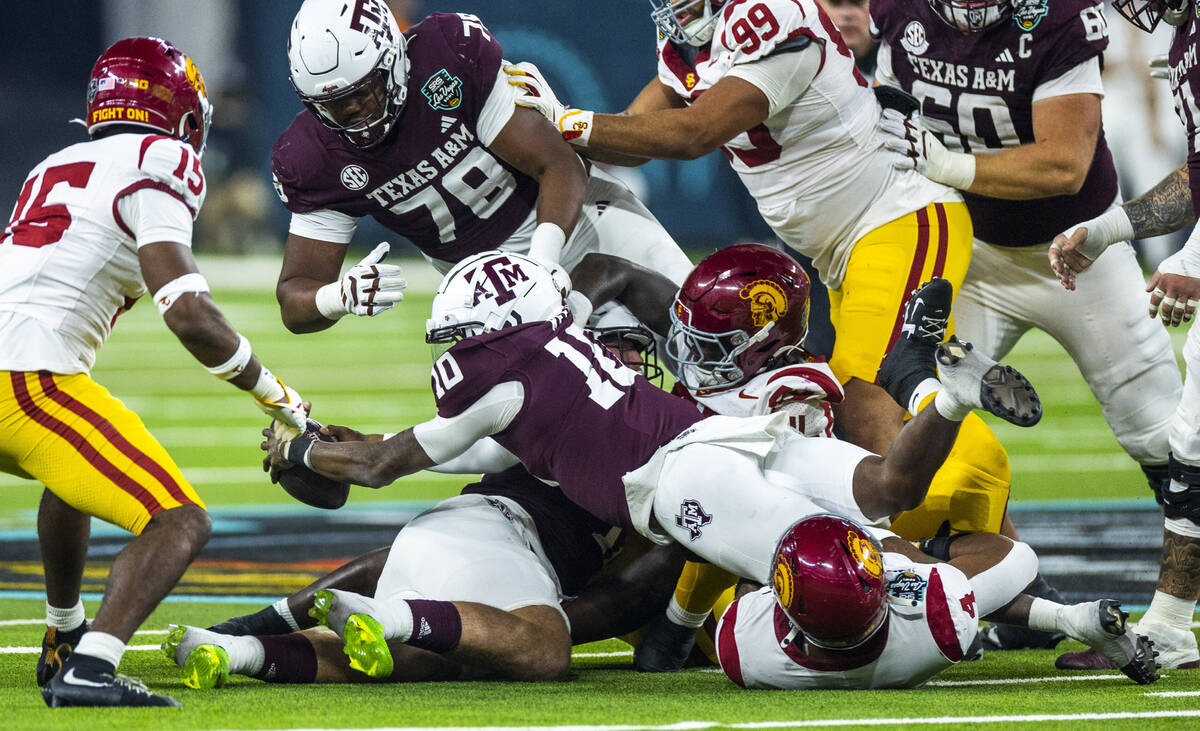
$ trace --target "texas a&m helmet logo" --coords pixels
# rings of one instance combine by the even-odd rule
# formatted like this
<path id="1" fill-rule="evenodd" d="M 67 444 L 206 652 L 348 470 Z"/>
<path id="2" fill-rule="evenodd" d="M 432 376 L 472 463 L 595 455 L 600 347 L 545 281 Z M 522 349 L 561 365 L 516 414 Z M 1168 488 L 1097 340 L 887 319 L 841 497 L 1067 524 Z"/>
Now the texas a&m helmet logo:
<path id="1" fill-rule="evenodd" d="M 521 263 L 506 257 L 496 257 L 482 264 L 480 271 L 484 276 L 473 276 L 474 288 L 472 306 L 476 306 L 484 299 L 494 299 L 497 305 L 506 303 L 515 298 L 514 288 L 517 282 L 528 281 L 529 277 L 522 268 Z"/>
<path id="2" fill-rule="evenodd" d="M 752 319 L 754 326 L 760 328 L 783 317 L 788 312 L 788 302 L 786 294 L 780 286 L 774 282 L 765 279 L 753 281 L 742 288 L 739 292 L 739 298 L 749 301 Z"/>

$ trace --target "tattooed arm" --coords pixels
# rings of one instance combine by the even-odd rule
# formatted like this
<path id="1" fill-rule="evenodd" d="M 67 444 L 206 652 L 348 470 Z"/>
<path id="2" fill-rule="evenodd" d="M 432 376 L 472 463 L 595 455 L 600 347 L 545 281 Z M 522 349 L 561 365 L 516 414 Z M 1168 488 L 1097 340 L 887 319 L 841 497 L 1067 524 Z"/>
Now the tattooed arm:
<path id="1" fill-rule="evenodd" d="M 1056 236 L 1048 251 L 1048 257 L 1052 268 L 1066 289 L 1075 290 L 1075 276 L 1086 269 L 1111 244 L 1136 238 L 1145 238 L 1173 232 L 1195 222 L 1187 165 L 1172 172 L 1143 195 L 1088 221 L 1079 224 Z"/>
<path id="2" fill-rule="evenodd" d="M 1183 165 L 1170 173 L 1161 181 L 1144 194 L 1122 205 L 1124 211 L 1132 224 L 1134 238 L 1148 238 L 1178 231 L 1196 220 L 1193 210 L 1187 165 Z"/>

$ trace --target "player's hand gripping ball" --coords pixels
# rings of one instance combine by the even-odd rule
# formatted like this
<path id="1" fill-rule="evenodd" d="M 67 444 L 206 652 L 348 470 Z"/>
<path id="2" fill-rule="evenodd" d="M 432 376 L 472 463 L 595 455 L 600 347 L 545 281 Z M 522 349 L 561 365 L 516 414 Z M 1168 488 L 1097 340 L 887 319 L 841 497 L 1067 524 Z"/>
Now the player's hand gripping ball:
<path id="1" fill-rule="evenodd" d="M 350 484 L 326 477 L 310 469 L 303 464 L 286 463 L 287 467 L 281 467 L 271 464 L 269 456 L 264 462 L 264 466 L 270 472 L 273 482 L 278 482 L 289 495 L 299 501 L 311 506 L 326 509 L 336 509 L 341 507 L 347 502 Z M 321 433 L 322 424 L 309 418 L 303 435 L 327 442 L 337 442 L 336 437 Z M 289 441 L 297 435 L 295 430 L 275 423 L 273 440 Z"/>

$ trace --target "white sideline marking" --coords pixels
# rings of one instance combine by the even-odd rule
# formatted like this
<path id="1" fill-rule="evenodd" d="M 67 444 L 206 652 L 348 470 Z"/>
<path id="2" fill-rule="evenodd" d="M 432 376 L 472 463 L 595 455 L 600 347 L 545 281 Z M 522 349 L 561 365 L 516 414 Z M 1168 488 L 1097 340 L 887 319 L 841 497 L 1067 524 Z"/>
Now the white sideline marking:
<path id="1" fill-rule="evenodd" d="M 1024 678 L 1012 678 L 956 681 L 946 680 L 938 680 L 927 682 L 926 686 L 949 687 L 979 686 L 1030 683 L 1063 682 L 1093 680 L 1123 680 L 1127 677 L 1117 671 L 1110 674 L 1071 675 Z"/>
<path id="2" fill-rule="evenodd" d="M 1200 691 L 1161 691 L 1159 692 L 1147 692 L 1143 695 L 1158 697 L 1179 697 L 1200 696 Z"/>
<path id="3" fill-rule="evenodd" d="M 369 731 L 637 731 L 696 731 L 713 728 L 755 729 L 854 726 L 900 726 L 914 724 L 945 725 L 999 723 L 1032 723 L 1062 721 L 1093 721 L 1127 719 L 1143 719 L 1200 717 L 1200 710 L 1173 711 L 1008 715 L 989 716 L 882 718 L 849 718 L 791 721 L 774 721 L 735 723 L 724 723 L 708 721 L 682 721 L 670 724 L 652 725 L 569 725 L 547 726 L 481 726 L 477 727 L 455 726 L 421 727 L 371 727 Z M 327 731 L 318 727 L 304 727 L 288 731 Z"/>
<path id="4" fill-rule="evenodd" d="M 633 657 L 633 650 L 629 650 L 627 651 L 602 652 L 574 653 L 573 652 L 572 657 L 577 658 L 591 658 L 614 657 Z"/>
<path id="5" fill-rule="evenodd" d="M 0 647 L 0 654 L 41 654 L 41 646 L 37 647 Z M 160 650 L 160 645 L 133 645 L 126 647 L 126 651 L 143 651 Z"/>

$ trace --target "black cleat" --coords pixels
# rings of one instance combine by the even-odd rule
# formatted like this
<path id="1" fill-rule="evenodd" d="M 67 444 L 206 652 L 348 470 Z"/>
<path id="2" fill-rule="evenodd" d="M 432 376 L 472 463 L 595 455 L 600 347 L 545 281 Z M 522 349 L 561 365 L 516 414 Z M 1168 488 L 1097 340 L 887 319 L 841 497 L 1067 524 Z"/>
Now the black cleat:
<path id="1" fill-rule="evenodd" d="M 63 671 L 54 676 L 42 689 L 43 700 L 50 708 L 67 707 L 179 707 L 180 703 L 172 697 L 152 693 L 142 681 L 106 670 L 96 671 L 94 665 L 106 666 L 107 663 L 95 661 L 73 661 L 65 664 Z"/>
<path id="2" fill-rule="evenodd" d="M 212 632 L 222 634 L 238 636 L 286 634 L 293 632 L 291 627 L 272 605 L 252 614 L 236 616 L 206 628 Z"/>
<path id="3" fill-rule="evenodd" d="M 85 620 L 80 626 L 73 630 L 65 631 L 58 628 L 47 626 L 42 645 L 42 651 L 38 658 L 36 670 L 36 680 L 39 687 L 45 686 L 59 671 L 82 637 L 88 630 L 88 624 Z"/>
<path id="4" fill-rule="evenodd" d="M 1040 399 L 1031 383 L 1013 367 L 998 363 L 977 351 L 970 343 L 963 342 L 952 336 L 949 341 L 938 346 L 936 355 L 939 379 L 946 390 L 961 403 L 985 410 L 1013 424 L 1024 427 L 1032 426 L 1039 422 L 1042 414 Z"/>
<path id="5" fill-rule="evenodd" d="M 877 373 L 877 381 L 896 402 L 907 409 L 913 406 L 909 403 L 917 386 L 926 379 L 937 379 L 937 371 L 934 357 L 937 347 L 944 338 L 950 314 L 953 291 L 952 285 L 945 279 L 935 278 L 911 294 L 905 306 L 903 324 L 897 339 L 883 361 Z"/>
<path id="6" fill-rule="evenodd" d="M 682 668 L 690 655 L 695 643 L 696 629 L 678 625 L 670 621 L 665 614 L 661 614 L 650 624 L 634 652 L 634 666 L 637 671 L 658 673 L 678 671 Z"/>

